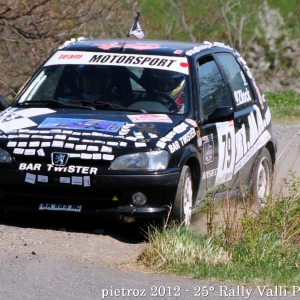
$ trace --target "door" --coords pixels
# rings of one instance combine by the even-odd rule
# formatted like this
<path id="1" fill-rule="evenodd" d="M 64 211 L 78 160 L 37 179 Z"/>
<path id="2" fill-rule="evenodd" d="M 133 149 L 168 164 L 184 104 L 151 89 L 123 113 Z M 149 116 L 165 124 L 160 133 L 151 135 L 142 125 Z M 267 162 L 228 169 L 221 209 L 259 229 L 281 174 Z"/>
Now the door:
<path id="1" fill-rule="evenodd" d="M 238 184 L 247 183 L 253 167 L 255 156 L 259 147 L 263 142 L 264 138 L 263 133 L 265 126 L 260 109 L 254 98 L 254 93 L 249 79 L 246 72 L 241 67 L 234 56 L 230 53 L 216 53 L 215 55 L 216 59 L 224 73 L 232 93 L 234 100 L 234 122 L 235 130 L 236 150 L 234 174 L 238 174 Z"/>
<path id="2" fill-rule="evenodd" d="M 233 115 L 232 102 L 228 88 L 215 60 L 211 54 L 198 59 L 197 64 L 197 72 L 199 87 L 199 99 L 200 103 L 199 108 L 203 113 L 207 120 L 201 129 L 203 148 L 203 160 L 204 168 L 202 178 L 202 185 L 206 190 L 212 187 L 220 184 L 233 182 L 234 178 L 235 146 L 235 129 Z M 227 110 L 232 112 L 227 117 L 222 115 L 219 122 L 216 113 L 219 111 L 226 111 Z"/>

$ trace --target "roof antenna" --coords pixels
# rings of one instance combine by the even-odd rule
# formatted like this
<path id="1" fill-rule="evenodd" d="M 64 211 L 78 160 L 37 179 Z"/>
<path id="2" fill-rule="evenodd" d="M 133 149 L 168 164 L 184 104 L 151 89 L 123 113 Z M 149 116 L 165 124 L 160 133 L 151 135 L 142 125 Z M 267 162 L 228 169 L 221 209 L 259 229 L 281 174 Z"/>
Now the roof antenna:
<path id="1" fill-rule="evenodd" d="M 121 48 L 121 51 L 124 51 L 124 47 L 127 40 L 130 36 L 132 34 L 138 38 L 138 39 L 142 39 L 144 36 L 143 30 L 141 28 L 139 24 L 140 13 L 138 12 L 137 11 L 137 15 L 133 24 L 129 32 L 127 33 L 126 38 Z"/>

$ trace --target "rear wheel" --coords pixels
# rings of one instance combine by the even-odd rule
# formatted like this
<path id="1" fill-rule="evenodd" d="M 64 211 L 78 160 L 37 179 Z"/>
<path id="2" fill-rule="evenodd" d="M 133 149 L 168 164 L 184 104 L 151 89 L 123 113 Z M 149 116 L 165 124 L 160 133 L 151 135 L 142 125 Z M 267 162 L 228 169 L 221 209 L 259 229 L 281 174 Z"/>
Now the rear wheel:
<path id="1" fill-rule="evenodd" d="M 177 221 L 181 224 L 187 227 L 190 225 L 192 213 L 193 199 L 193 185 L 191 173 L 189 166 L 184 166 L 182 169 L 175 199 L 172 209 L 171 216 L 172 219 Z"/>
<path id="2" fill-rule="evenodd" d="M 252 200 L 252 204 L 260 209 L 264 207 L 271 192 L 272 170 L 272 163 L 269 151 L 265 148 L 264 148 L 258 158 L 256 169 L 254 173 L 252 186 L 251 188 Z"/>

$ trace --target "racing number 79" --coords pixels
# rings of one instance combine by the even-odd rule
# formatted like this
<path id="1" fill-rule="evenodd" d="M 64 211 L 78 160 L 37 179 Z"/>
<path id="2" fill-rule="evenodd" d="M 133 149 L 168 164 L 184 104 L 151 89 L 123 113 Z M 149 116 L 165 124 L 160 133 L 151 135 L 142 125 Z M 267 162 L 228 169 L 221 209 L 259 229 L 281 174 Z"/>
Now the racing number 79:
<path id="1" fill-rule="evenodd" d="M 218 125 L 217 127 L 218 139 L 218 167 L 215 185 L 221 184 L 232 179 L 234 169 L 235 155 L 236 151 L 235 150 L 235 129 L 232 122 L 225 122 Z"/>
<path id="2" fill-rule="evenodd" d="M 222 170 L 224 170 L 225 164 L 227 161 L 226 169 L 229 169 L 231 162 L 232 156 L 231 158 L 232 153 L 231 149 L 232 145 L 231 133 L 230 132 L 226 132 L 228 133 L 222 135 L 222 142 L 225 150 L 224 153 L 222 166 Z"/>

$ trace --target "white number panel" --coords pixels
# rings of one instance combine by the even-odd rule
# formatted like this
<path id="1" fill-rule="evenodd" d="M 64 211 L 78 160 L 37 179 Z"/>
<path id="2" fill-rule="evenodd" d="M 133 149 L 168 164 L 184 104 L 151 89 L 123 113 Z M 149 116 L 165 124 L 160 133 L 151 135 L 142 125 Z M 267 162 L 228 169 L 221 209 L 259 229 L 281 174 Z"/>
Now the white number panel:
<path id="1" fill-rule="evenodd" d="M 221 184 L 228 181 L 232 179 L 234 169 L 235 161 L 235 130 L 233 121 L 226 121 L 228 122 L 216 123 L 218 139 L 218 163 L 216 180 L 215 185 Z"/>

